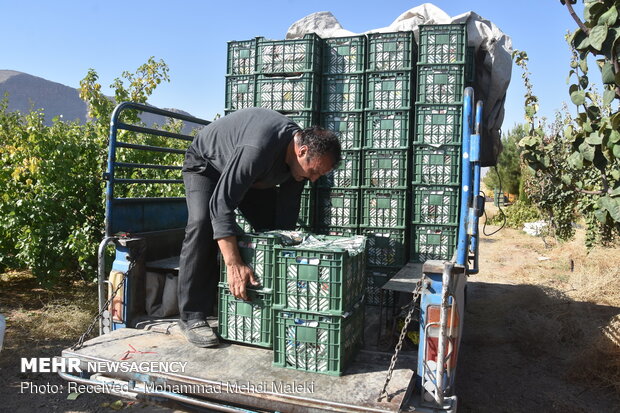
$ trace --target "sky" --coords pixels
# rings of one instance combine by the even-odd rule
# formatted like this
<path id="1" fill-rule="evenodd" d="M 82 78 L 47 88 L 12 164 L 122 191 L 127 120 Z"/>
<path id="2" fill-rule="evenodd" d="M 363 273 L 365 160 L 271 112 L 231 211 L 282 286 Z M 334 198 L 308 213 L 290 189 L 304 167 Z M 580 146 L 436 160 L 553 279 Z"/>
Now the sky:
<path id="1" fill-rule="evenodd" d="M 273 39 L 283 39 L 292 23 L 314 12 L 329 11 L 336 17 L 344 29 L 357 33 L 390 25 L 398 16 L 423 2 L 397 0 L 383 1 L 353 0 L 275 0 L 245 1 L 179 0 L 166 2 L 159 0 L 55 0 L 0 0 L 0 36 L 3 40 L 0 50 L 0 69 L 20 71 L 76 88 L 91 67 L 97 72 L 105 94 L 114 95 L 108 86 L 125 71 L 133 72 L 151 57 L 164 60 L 170 69 L 170 83 L 160 84 L 149 100 L 151 105 L 185 110 L 194 116 L 209 120 L 224 112 L 224 101 L 227 41 L 245 40 L 260 36 Z M 559 0 L 471 0 L 466 2 L 455 0 L 435 0 L 434 4 L 452 17 L 470 10 L 493 22 L 512 39 L 513 48 L 526 51 L 530 59 L 529 67 L 535 94 L 540 98 L 540 114 L 551 119 L 568 99 L 566 79 L 569 70 L 570 52 L 564 38 L 565 33 L 577 26 Z M 514 66 L 505 106 L 504 133 L 523 120 L 523 85 L 520 68 Z M 583 6 L 580 1 L 575 7 L 579 16 L 582 12 Z"/>

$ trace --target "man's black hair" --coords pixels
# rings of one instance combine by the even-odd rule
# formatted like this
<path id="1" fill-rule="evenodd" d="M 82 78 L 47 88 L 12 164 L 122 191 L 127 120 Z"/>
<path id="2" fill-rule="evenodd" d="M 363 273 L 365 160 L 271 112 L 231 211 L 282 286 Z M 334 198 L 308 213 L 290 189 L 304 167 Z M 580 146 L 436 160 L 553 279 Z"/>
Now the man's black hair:
<path id="1" fill-rule="evenodd" d="M 332 131 L 319 126 L 312 126 L 314 127 L 305 128 L 300 135 L 299 141 L 299 145 L 306 145 L 308 148 L 308 152 L 309 160 L 319 155 L 319 157 L 327 154 L 332 157 L 335 169 L 341 161 L 341 146 L 337 134 Z"/>

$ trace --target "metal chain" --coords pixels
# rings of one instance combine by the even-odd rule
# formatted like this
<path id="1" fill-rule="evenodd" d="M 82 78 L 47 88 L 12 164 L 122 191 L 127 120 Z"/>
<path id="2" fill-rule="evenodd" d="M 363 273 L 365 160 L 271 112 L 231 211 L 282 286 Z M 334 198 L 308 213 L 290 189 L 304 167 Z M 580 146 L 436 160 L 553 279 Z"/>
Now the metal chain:
<path id="1" fill-rule="evenodd" d="M 103 316 L 104 312 L 108 310 L 114 299 L 120 290 L 125 284 L 126 280 L 135 267 L 139 259 L 143 252 L 144 248 L 141 248 L 138 252 L 135 257 L 128 255 L 127 257 L 130 262 L 128 269 L 123 275 L 123 277 L 108 299 L 106 301 L 87 329 L 79 338 L 75 344 L 70 348 L 73 350 L 77 350 L 81 348 L 86 338 L 87 338 Z"/>
<path id="2" fill-rule="evenodd" d="M 411 302 L 408 306 L 410 306 L 410 308 L 405 319 L 404 324 L 401 330 L 399 340 L 395 347 L 395 351 L 392 356 L 386 379 L 381 392 L 377 400 L 378 401 L 387 396 L 387 388 L 392 378 L 392 376 L 396 363 L 398 359 L 398 355 L 402 347 L 407 331 L 409 325 L 412 319 L 414 311 L 416 307 L 415 304 L 421 292 L 424 278 L 423 276 L 416 284 Z"/>

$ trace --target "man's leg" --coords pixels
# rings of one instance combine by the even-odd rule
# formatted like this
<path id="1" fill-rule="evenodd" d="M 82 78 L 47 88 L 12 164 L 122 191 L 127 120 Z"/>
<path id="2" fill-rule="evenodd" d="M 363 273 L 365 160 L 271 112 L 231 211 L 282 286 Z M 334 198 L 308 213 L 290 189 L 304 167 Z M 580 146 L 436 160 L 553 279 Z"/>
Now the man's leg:
<path id="1" fill-rule="evenodd" d="M 180 315 L 181 320 L 180 325 L 189 341 L 196 345 L 206 347 L 219 344 L 217 338 L 205 321 L 206 316 L 211 315 L 216 301 L 219 276 L 217 257 L 217 243 L 213 238 L 213 231 L 209 211 L 209 200 L 217 183 L 217 176 L 213 176 L 190 173 L 183 173 L 188 211 L 188 221 L 185 232 L 185 236 L 181 250 L 178 286 L 178 295 Z"/>

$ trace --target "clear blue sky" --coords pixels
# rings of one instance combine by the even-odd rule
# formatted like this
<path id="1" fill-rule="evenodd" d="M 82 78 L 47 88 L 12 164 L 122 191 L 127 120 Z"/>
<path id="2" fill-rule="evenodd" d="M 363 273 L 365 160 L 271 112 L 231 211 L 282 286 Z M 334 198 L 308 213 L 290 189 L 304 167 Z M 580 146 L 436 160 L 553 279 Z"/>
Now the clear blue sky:
<path id="1" fill-rule="evenodd" d="M 106 87 L 125 70 L 133 72 L 151 56 L 163 60 L 169 65 L 171 82 L 160 85 L 149 102 L 157 107 L 172 107 L 184 110 L 195 116 L 211 119 L 218 113 L 223 114 L 227 41 L 248 39 L 258 36 L 281 40 L 292 23 L 309 14 L 319 11 L 331 11 L 344 28 L 357 33 L 388 25 L 402 13 L 423 3 L 409 1 L 325 0 L 198 1 L 124 0 L 62 0 L 54 1 L 0 0 L 0 38 L 4 39 L 0 53 L 0 68 L 24 72 L 76 88 L 90 67 L 98 72 L 102 85 Z M 566 78 L 570 54 L 564 39 L 567 30 L 577 27 L 559 0 L 529 0 L 513 1 L 483 0 L 459 1 L 438 0 L 433 3 L 452 16 L 471 10 L 492 21 L 504 32 L 512 37 L 513 48 L 528 51 L 535 92 L 541 99 L 541 113 L 551 118 L 563 101 L 568 101 Z M 505 130 L 523 120 L 523 89 L 520 69 L 514 67 L 506 105 Z M 580 2 L 575 6 L 580 16 L 583 6 Z"/>

